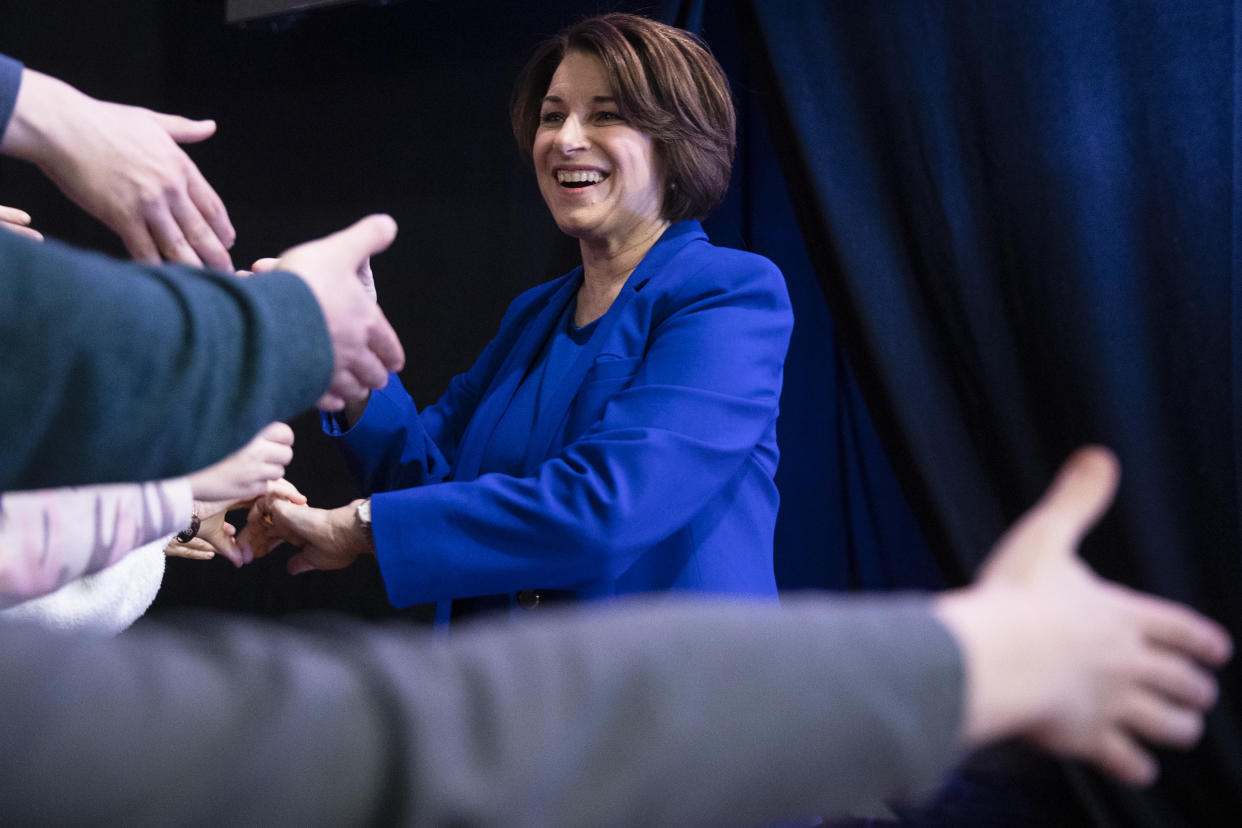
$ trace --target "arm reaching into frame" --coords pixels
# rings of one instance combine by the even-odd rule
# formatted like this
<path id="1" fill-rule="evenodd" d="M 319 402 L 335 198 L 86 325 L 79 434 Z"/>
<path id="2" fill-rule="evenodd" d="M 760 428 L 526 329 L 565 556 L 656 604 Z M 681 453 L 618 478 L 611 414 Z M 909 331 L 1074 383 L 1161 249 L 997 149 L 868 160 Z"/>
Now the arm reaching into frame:
<path id="1" fill-rule="evenodd" d="M 0 439 L 0 489 L 41 488 L 115 480 L 154 479 L 183 475 L 216 461 L 248 440 L 264 423 L 291 415 L 315 403 L 336 408 L 387 382 L 389 370 L 400 370 L 405 357 L 394 330 L 357 280 L 364 260 L 386 248 L 396 235 L 396 223 L 389 217 L 375 214 L 329 236 L 290 249 L 279 262 L 282 270 L 245 279 L 170 265 L 159 267 L 121 262 L 71 249 L 52 241 L 42 245 L 0 232 L 0 259 L 6 271 L 0 282 L 0 307 L 10 349 L 0 371 L 0 387 L 23 389 L 0 400 L 6 418 L 24 425 Z M 48 334 L 61 329 L 81 333 L 71 337 Z"/>
<path id="2" fill-rule="evenodd" d="M 963 741 L 970 746 L 1018 735 L 1051 752 L 1088 761 L 1127 784 L 1146 785 L 1158 775 L 1157 763 L 1143 742 L 1186 749 L 1197 741 L 1203 728 L 1203 712 L 1215 703 L 1218 688 L 1208 669 L 1222 665 L 1233 649 L 1226 631 L 1185 606 L 1099 579 L 1075 553 L 1079 542 L 1111 504 L 1119 474 L 1118 462 L 1108 450 L 1084 447 L 1069 459 L 1044 497 L 1007 532 L 983 566 L 975 585 L 935 599 L 935 613 L 953 634 L 963 654 L 967 679 Z"/>
<path id="3" fill-rule="evenodd" d="M 35 164 L 72 200 L 117 233 L 134 259 L 150 263 L 167 260 L 231 271 L 229 251 L 236 235 L 222 201 L 179 144 L 203 141 L 216 132 L 213 120 L 199 121 L 91 98 L 63 81 L 27 68 L 22 70 L 19 90 L 7 130 L 0 124 L 0 152 Z"/>
<path id="4" fill-rule="evenodd" d="M 552 611 L 520 622 L 476 622 L 446 637 L 338 618 L 275 626 L 251 619 L 193 617 L 174 624 L 155 620 L 114 641 L 62 636 L 9 624 L 0 636 L 0 705 L 24 714 L 0 718 L 1 764 L 16 782 L 0 789 L 0 811 L 15 821 L 70 822 L 103 812 L 120 821 L 162 824 L 192 812 L 206 822 L 272 821 L 324 826 L 365 822 L 526 826 L 752 825 L 815 814 L 836 815 L 856 805 L 928 789 L 966 749 L 1020 734 L 1057 753 L 1090 759 L 1136 783 L 1150 779 L 1107 759 L 1114 731 L 1176 746 L 1192 743 L 1216 688 L 1206 669 L 1227 659 L 1232 644 L 1220 626 L 1180 605 L 1105 584 L 1074 558 L 1074 547 L 1108 502 L 1117 473 L 1110 455 L 1091 449 L 1072 458 L 1047 496 L 1001 541 L 976 585 L 928 600 L 917 595 L 792 596 L 780 606 L 713 599 L 665 598 Z M 1143 726 L 1121 700 L 1152 689 L 1171 726 Z M 184 785 L 194 774 L 210 774 L 211 785 Z M 126 767 L 124 785 L 102 770 Z"/>

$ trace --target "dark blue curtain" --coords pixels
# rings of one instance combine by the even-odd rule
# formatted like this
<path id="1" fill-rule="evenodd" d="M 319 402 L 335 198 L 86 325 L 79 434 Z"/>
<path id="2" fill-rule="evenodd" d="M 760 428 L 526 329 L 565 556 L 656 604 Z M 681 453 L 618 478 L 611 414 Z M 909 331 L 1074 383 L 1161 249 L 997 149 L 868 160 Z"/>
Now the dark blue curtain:
<path id="1" fill-rule="evenodd" d="M 944 584 L 943 566 L 937 565 L 893 472 L 870 417 L 808 255 L 768 127 L 767 114 L 750 65 L 742 58 L 748 36 L 739 29 L 737 17 L 728 3 L 708 3 L 703 0 L 666 0 L 662 7 L 663 20 L 702 34 L 730 76 L 739 118 L 739 140 L 730 192 L 725 202 L 704 224 L 714 243 L 751 250 L 771 258 L 784 273 L 795 312 L 795 327 L 786 364 L 779 425 L 781 456 L 777 479 L 782 501 L 775 538 L 776 575 L 782 590 L 935 588 Z M 953 572 L 954 562 L 942 562 Z"/>
<path id="2" fill-rule="evenodd" d="M 1100 442 L 1118 451 L 1125 473 L 1117 506 L 1084 548 L 1087 559 L 1107 577 L 1191 603 L 1242 634 L 1242 536 L 1239 529 L 1240 401 L 1238 254 L 1238 8 L 1229 0 L 1123 0 L 807 2 L 758 0 L 736 3 L 806 246 L 884 444 L 950 580 L 974 568 L 1002 528 L 1036 497 L 1059 462 L 1079 443 Z M 1163 755 L 1164 777 L 1150 792 L 1126 792 L 1075 766 L 1045 776 L 1045 799 L 1076 790 L 1077 820 L 1100 824 L 1167 826 L 1235 825 L 1242 811 L 1242 727 L 1238 668 L 1223 672 L 1223 696 L 1201 747 L 1188 756 Z M 978 791 L 967 771 L 946 794 L 963 799 Z M 965 807 L 954 824 L 989 824 Z M 1031 805 L 1020 793 L 1007 798 L 1011 807 Z"/>

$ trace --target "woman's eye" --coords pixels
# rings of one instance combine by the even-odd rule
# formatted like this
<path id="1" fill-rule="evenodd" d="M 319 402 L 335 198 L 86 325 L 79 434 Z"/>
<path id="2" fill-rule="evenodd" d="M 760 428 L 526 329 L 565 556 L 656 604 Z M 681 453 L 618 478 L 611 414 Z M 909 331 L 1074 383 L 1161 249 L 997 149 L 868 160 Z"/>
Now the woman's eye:
<path id="1" fill-rule="evenodd" d="M 564 118 L 563 114 L 558 112 L 550 112 L 542 113 L 540 117 L 540 122 L 545 124 L 554 123 L 560 123 Z"/>
<path id="2" fill-rule="evenodd" d="M 622 121 L 623 119 L 618 112 L 605 111 L 597 113 L 597 119 L 601 121 Z"/>

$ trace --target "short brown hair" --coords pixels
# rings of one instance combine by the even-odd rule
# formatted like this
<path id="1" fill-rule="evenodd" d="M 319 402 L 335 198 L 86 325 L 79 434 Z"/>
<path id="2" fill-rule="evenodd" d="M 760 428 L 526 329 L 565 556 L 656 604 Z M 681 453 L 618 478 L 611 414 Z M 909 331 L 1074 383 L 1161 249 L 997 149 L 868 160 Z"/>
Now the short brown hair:
<path id="1" fill-rule="evenodd" d="M 614 13 L 584 19 L 543 42 L 529 59 L 515 88 L 511 106 L 512 129 L 520 149 L 529 159 L 539 125 L 542 102 L 555 71 L 570 50 L 593 55 L 601 61 L 617 101 L 619 114 L 636 128 L 650 135 L 664 174 L 663 218 L 672 221 L 704 217 L 723 200 L 729 181 L 735 146 L 735 114 L 726 76 L 706 45 L 687 31 L 635 15 Z"/>

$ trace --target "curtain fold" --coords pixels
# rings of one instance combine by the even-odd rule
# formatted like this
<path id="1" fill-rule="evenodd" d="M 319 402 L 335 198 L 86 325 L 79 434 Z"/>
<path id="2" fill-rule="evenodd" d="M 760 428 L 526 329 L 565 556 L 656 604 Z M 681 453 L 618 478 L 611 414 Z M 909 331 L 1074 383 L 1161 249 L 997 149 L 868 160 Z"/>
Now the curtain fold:
<path id="1" fill-rule="evenodd" d="M 1079 443 L 1100 442 L 1118 451 L 1124 476 L 1116 507 L 1083 548 L 1088 561 L 1110 578 L 1188 602 L 1242 634 L 1242 537 L 1238 493 L 1242 485 L 1242 377 L 1239 373 L 1239 224 L 1237 4 L 1226 0 L 996 0 L 992 2 L 740 0 L 734 4 L 759 75 L 805 243 L 887 451 L 947 575 L 958 581 L 974 568 L 1003 528 L 1038 496 L 1061 460 Z M 1165 777 L 1151 792 L 1128 793 L 1072 768 L 1072 781 L 1097 825 L 1231 825 L 1242 811 L 1242 690 L 1236 665 L 1222 673 L 1223 696 L 1201 747 L 1187 756 L 1164 755 Z"/>

